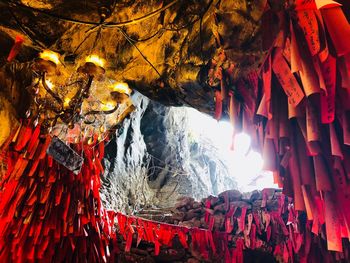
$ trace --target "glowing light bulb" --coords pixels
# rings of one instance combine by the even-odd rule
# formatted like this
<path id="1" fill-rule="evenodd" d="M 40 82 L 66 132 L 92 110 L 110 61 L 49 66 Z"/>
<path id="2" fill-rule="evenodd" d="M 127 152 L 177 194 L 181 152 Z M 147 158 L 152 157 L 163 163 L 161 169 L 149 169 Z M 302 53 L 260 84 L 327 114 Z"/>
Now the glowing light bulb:
<path id="1" fill-rule="evenodd" d="M 64 98 L 64 107 L 68 107 L 71 100 L 70 98 Z"/>
<path id="2" fill-rule="evenodd" d="M 75 136 L 74 143 L 79 143 L 80 142 L 80 138 L 77 136 L 76 138 Z"/>
<path id="3" fill-rule="evenodd" d="M 90 62 L 103 68 L 106 62 L 107 61 L 103 59 L 96 55 L 88 55 L 90 56 L 86 57 L 85 61 L 88 62 Z"/>
<path id="4" fill-rule="evenodd" d="M 101 110 L 106 111 L 107 111 L 111 110 L 115 108 L 115 104 L 114 106 L 112 103 L 104 103 L 103 105 L 102 103 Z"/>
<path id="5" fill-rule="evenodd" d="M 59 57 L 60 56 L 56 53 L 52 51 L 48 50 L 45 50 L 39 54 L 39 57 L 45 60 L 47 60 L 51 61 L 57 65 L 58 64 L 60 64 Z"/>
<path id="6" fill-rule="evenodd" d="M 45 81 L 48 88 L 51 90 L 54 88 L 54 84 L 50 81 L 52 80 L 46 79 Z"/>
<path id="7" fill-rule="evenodd" d="M 127 83 L 123 82 L 118 82 L 113 85 L 113 91 L 116 91 L 120 93 L 124 93 L 130 95 L 131 91 L 132 91 L 129 87 Z"/>
<path id="8" fill-rule="evenodd" d="M 94 141 L 93 137 L 90 137 L 87 142 L 89 144 L 87 145 L 92 145 Z"/>

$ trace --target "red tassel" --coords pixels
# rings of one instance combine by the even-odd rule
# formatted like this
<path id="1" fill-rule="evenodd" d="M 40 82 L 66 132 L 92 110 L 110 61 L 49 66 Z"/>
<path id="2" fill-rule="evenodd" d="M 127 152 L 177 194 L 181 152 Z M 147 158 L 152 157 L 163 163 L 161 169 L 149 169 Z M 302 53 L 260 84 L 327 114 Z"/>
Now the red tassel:
<path id="1" fill-rule="evenodd" d="M 254 224 L 252 224 L 250 234 L 250 238 L 251 242 L 250 243 L 250 247 L 251 249 L 255 249 L 256 247 L 256 225 Z"/>
<path id="2" fill-rule="evenodd" d="M 179 228 L 178 226 L 176 229 L 176 232 L 179 238 L 181 244 L 186 250 L 189 247 L 187 241 L 187 231 L 184 230 Z"/>
<path id="3" fill-rule="evenodd" d="M 29 155 L 33 155 L 33 153 L 32 152 L 35 146 L 35 145 L 38 141 L 38 140 L 40 133 L 41 126 L 39 125 L 37 125 L 32 135 L 28 144 L 27 150 L 26 151 Z"/>
<path id="4" fill-rule="evenodd" d="M 328 31 L 338 56 L 341 56 L 350 53 L 350 47 L 348 44 L 350 41 L 350 28 L 349 23 L 340 6 L 336 7 L 330 8 L 325 8 L 321 9 L 321 13 Z"/>
<path id="5" fill-rule="evenodd" d="M 20 51 L 23 43 L 24 42 L 24 38 L 22 36 L 18 35 L 19 36 L 16 36 L 14 45 L 12 47 L 7 59 L 8 62 L 11 62 L 17 55 Z"/>
<path id="6" fill-rule="evenodd" d="M 211 205 L 211 201 L 208 199 L 205 204 L 206 209 L 205 216 L 205 222 L 207 223 L 209 222 L 209 218 L 210 214 L 208 211 L 209 208 L 210 210 Z"/>
<path id="7" fill-rule="evenodd" d="M 323 77 L 325 82 L 327 93 L 327 94 L 322 93 L 321 96 L 321 121 L 323 124 L 327 123 L 331 123 L 334 121 L 335 115 L 335 109 L 336 75 L 336 59 L 329 55 L 327 59 L 324 63 L 321 64 L 321 69 Z"/>
<path id="8" fill-rule="evenodd" d="M 222 116 L 222 96 L 220 91 L 215 91 L 215 118 L 216 120 L 220 120 Z"/>
<path id="9" fill-rule="evenodd" d="M 241 214 L 239 222 L 239 228 L 242 232 L 244 230 L 245 224 L 245 217 L 246 215 L 247 207 L 242 207 L 241 210 Z"/>
<path id="10" fill-rule="evenodd" d="M 32 128 L 28 125 L 24 125 L 22 126 L 17 139 L 17 142 L 14 148 L 16 152 L 17 151 L 21 151 L 23 149 L 30 139 L 32 134 Z"/>
<path id="11" fill-rule="evenodd" d="M 52 140 L 51 136 L 47 135 L 45 139 L 45 142 L 41 149 L 41 150 L 40 154 L 38 158 L 40 159 L 44 159 L 44 158 L 46 155 L 46 151 L 49 146 L 51 142 L 51 138 Z"/>
<path id="12" fill-rule="evenodd" d="M 209 229 L 209 231 L 206 231 L 206 234 L 207 242 L 210 246 L 213 253 L 215 255 L 217 251 L 216 252 L 216 247 L 214 242 L 212 233 Z"/>
<path id="13" fill-rule="evenodd" d="M 17 162 L 14 170 L 12 174 L 12 177 L 16 180 L 18 180 L 22 175 L 28 164 L 29 160 L 25 159 L 24 159 L 21 157 L 20 157 Z"/>
<path id="14" fill-rule="evenodd" d="M 104 146 L 105 148 L 104 142 L 100 142 L 98 148 L 99 155 L 99 159 L 102 160 L 104 157 Z"/>
<path id="15" fill-rule="evenodd" d="M 127 238 L 125 248 L 125 252 L 130 252 L 131 247 L 132 243 L 132 240 L 133 234 L 134 233 L 130 232 L 127 234 Z"/>
<path id="16" fill-rule="evenodd" d="M 241 239 L 237 239 L 236 243 L 236 247 L 237 248 L 233 249 L 232 256 L 232 263 L 243 263 L 243 253 L 244 241 Z"/>
<path id="17" fill-rule="evenodd" d="M 154 229 L 155 233 L 155 238 L 154 242 L 155 248 L 155 255 L 158 256 L 160 252 L 160 243 L 158 239 L 159 235 L 159 232 L 157 228 Z"/>

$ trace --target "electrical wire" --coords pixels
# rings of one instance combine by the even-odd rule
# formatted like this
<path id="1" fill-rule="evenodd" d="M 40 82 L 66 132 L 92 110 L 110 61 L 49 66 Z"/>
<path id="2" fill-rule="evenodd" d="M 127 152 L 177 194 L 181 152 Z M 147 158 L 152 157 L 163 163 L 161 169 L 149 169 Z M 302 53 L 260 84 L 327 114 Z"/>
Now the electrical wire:
<path id="1" fill-rule="evenodd" d="M 145 15 L 138 18 L 122 22 L 117 23 L 111 22 L 102 22 L 98 23 L 94 22 L 78 20 L 61 16 L 56 14 L 50 13 L 43 10 L 24 5 L 20 3 L 10 2 L 8 6 L 12 6 L 29 10 L 36 12 L 59 19 L 60 20 L 77 24 L 88 25 L 92 27 L 87 31 L 90 31 L 86 37 L 83 40 L 77 47 L 73 53 L 74 55 L 81 46 L 90 36 L 94 29 L 98 28 L 96 38 L 94 42 L 94 47 L 98 38 L 101 37 L 101 32 L 103 28 L 109 28 L 114 27 L 118 28 L 124 37 L 139 53 L 142 57 L 152 68 L 161 78 L 160 72 L 156 68 L 147 58 L 137 46 L 135 43 L 139 42 L 146 41 L 154 37 L 160 33 L 166 31 L 178 31 L 196 23 L 200 19 L 200 30 L 201 32 L 202 20 L 204 15 L 208 10 L 212 3 L 211 0 L 202 16 L 198 17 L 183 27 L 174 29 L 170 28 L 162 28 L 160 29 L 150 36 L 142 39 L 133 39 L 120 27 L 138 23 L 154 16 L 176 4 L 180 0 L 174 0 L 165 6 Z M 11 12 L 21 29 L 24 30 L 23 26 L 19 22 L 15 15 Z M 43 45 L 33 40 L 33 42 L 37 44 L 43 48 Z M 32 39 L 25 30 L 26 35 L 32 40 Z M 2 0 L 0 0 L 0 2 L 5 2 Z M 201 50 L 202 48 L 202 42 L 201 44 Z M 202 32 L 199 33 L 202 34 Z"/>
<path id="2" fill-rule="evenodd" d="M 166 29 L 162 27 L 163 28 L 161 28 L 151 35 L 146 37 L 135 39 L 134 39 L 129 36 L 130 40 L 131 40 L 136 43 L 139 42 L 144 42 L 149 40 L 153 38 L 159 34 L 164 32 L 165 30 L 166 32 Z"/>
<path id="3" fill-rule="evenodd" d="M 161 78 L 161 74 L 160 73 L 155 67 L 147 58 L 137 46 L 127 34 L 127 33 L 120 28 L 118 28 L 119 30 L 125 38 L 132 46 L 136 48 L 139 53 L 143 58 L 154 70 Z"/>
<path id="4" fill-rule="evenodd" d="M 8 8 L 9 11 L 11 15 L 14 19 L 17 25 L 24 34 L 34 43 L 41 48 L 38 48 L 36 49 L 41 51 L 42 50 L 47 48 L 41 43 L 33 38 L 32 34 L 24 27 L 15 14 L 11 9 L 12 8 Z"/>
<path id="5" fill-rule="evenodd" d="M 147 14 L 143 16 L 130 20 L 129 20 L 122 22 L 106 22 L 100 23 L 88 21 L 79 20 L 70 18 L 55 14 L 39 9 L 28 6 L 20 3 L 10 2 L 9 5 L 12 6 L 28 10 L 39 13 L 67 22 L 78 24 L 94 26 L 98 26 L 103 25 L 103 27 L 111 28 L 116 27 L 126 26 L 136 24 L 148 19 L 164 11 L 177 3 L 180 0 L 174 0 L 165 6 Z M 0 2 L 6 2 L 8 1 L 0 0 Z"/>
<path id="6" fill-rule="evenodd" d="M 77 54 L 76 53 L 82 45 L 91 35 L 92 34 L 97 32 L 98 33 L 97 31 L 90 31 L 79 44 L 74 51 L 73 54 Z"/>
<path id="7" fill-rule="evenodd" d="M 177 31 L 177 32 L 182 30 L 188 28 L 201 19 L 200 18 L 198 15 L 198 17 L 184 25 L 176 28 L 165 27 L 164 29 L 167 31 Z"/>

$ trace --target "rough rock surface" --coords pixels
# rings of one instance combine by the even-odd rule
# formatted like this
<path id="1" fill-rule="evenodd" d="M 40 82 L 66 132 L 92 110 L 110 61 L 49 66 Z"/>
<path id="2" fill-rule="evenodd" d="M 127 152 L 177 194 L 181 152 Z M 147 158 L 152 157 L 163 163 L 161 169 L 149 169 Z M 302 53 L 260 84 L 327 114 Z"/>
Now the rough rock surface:
<path id="1" fill-rule="evenodd" d="M 182 196 L 191 196 L 198 200 L 209 194 L 217 194 L 222 191 L 235 188 L 235 182 L 230 176 L 226 165 L 219 158 L 215 148 L 211 147 L 209 141 L 195 141 L 189 137 L 189 125 L 186 113 L 186 108 L 166 107 L 142 97 L 137 104 L 137 110 L 131 114 L 130 118 L 125 120 L 122 128 L 117 131 L 116 136 L 107 144 L 105 163 L 106 171 L 103 178 L 103 184 L 101 195 L 107 208 L 133 213 L 142 207 L 155 205 L 162 207 L 168 207 L 173 206 L 176 199 Z"/>
<path id="2" fill-rule="evenodd" d="M 157 195 L 160 200 L 162 205 L 171 205 L 174 199 L 182 195 L 190 195 L 196 199 L 202 198 L 209 193 L 217 194 L 224 189 L 235 186 L 233 179 L 231 179 L 226 166 L 219 158 L 216 149 L 212 147 L 210 141 L 199 140 L 195 139 L 190 136 L 190 124 L 187 115 L 187 109 L 172 107 L 168 108 L 156 103 L 151 103 L 148 108 L 141 123 L 142 130 L 148 151 L 151 155 L 150 178 L 150 186 L 155 189 L 159 189 Z"/>
<path id="3" fill-rule="evenodd" d="M 6 57 L 11 47 L 15 36 L 19 34 L 25 36 L 24 47 L 17 59 L 27 61 L 35 58 L 41 49 L 50 49 L 60 53 L 65 63 L 81 63 L 88 54 L 95 53 L 104 57 L 108 63 L 106 67 L 108 77 L 117 78 L 124 81 L 147 96 L 168 105 L 188 105 L 208 113 L 214 113 L 213 92 L 207 82 L 207 71 L 212 58 L 216 59 L 221 50 L 226 50 L 229 61 L 235 65 L 235 78 L 258 66 L 269 46 L 265 46 L 262 40 L 261 22 L 266 0 L 252 1 L 243 0 L 233 2 L 228 0 L 154 1 L 93 1 L 89 0 L 79 1 L 60 0 L 6 1 L 0 0 L 0 42 Z M 277 5 L 275 0 L 271 2 L 273 6 Z"/>
<path id="4" fill-rule="evenodd" d="M 288 205 L 290 204 L 280 190 L 270 188 L 243 194 L 236 190 L 225 191 L 215 196 L 209 196 L 197 202 L 191 197 L 183 197 L 178 200 L 174 207 L 165 209 L 144 209 L 136 215 L 138 220 L 132 221 L 131 226 L 137 228 L 141 221 L 160 224 L 159 229 L 166 229 L 166 232 L 158 231 L 164 235 L 171 235 L 172 229 L 184 227 L 189 231 L 189 248 L 184 248 L 177 236 L 173 236 L 171 245 L 163 244 L 160 248 L 159 255 L 155 256 L 154 242 L 145 241 L 138 231 L 133 237 L 132 247 L 128 253 L 121 252 L 120 260 L 125 258 L 125 262 L 185 262 L 189 263 L 210 262 L 231 262 L 226 256 L 230 255 L 230 248 L 239 250 L 239 243 L 245 241 L 245 248 L 241 250 L 243 261 L 236 260 L 232 252 L 232 262 L 287 262 L 281 260 L 281 250 L 277 249 L 289 238 L 286 226 L 288 215 Z M 121 251 L 126 247 L 125 239 L 120 238 Z M 196 242 L 201 242 L 205 249 L 200 250 Z M 210 244 L 210 237 L 214 240 L 215 246 Z M 271 237 L 267 237 L 269 230 L 273 233 Z M 147 229 L 149 225 L 140 223 Z M 200 231 L 203 238 L 198 238 Z M 141 242 L 135 247 L 140 237 Z M 215 247 L 215 253 L 210 252 Z"/>
<path id="5" fill-rule="evenodd" d="M 104 163 L 105 167 L 105 173 L 102 179 L 103 183 L 101 194 L 102 199 L 106 208 L 119 210 L 131 213 L 136 209 L 149 203 L 153 196 L 153 194 L 147 183 L 147 171 L 149 160 L 146 148 L 140 128 L 140 123 L 145 110 L 148 104 L 148 99 L 142 97 L 138 103 L 137 110 L 132 113 L 129 118 L 125 119 L 121 128 L 116 133 L 110 142 L 106 146 Z"/>

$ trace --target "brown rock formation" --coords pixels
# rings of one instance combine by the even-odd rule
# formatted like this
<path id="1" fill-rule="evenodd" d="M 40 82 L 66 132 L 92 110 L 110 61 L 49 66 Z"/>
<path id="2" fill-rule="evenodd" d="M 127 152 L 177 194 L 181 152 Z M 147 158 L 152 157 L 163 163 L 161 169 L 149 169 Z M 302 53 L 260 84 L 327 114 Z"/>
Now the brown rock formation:
<path id="1" fill-rule="evenodd" d="M 1 43 L 3 55 L 7 55 L 17 33 L 25 36 L 24 47 L 18 59 L 24 62 L 34 58 L 39 50 L 47 48 L 58 52 L 64 56 L 65 63 L 77 63 L 90 53 L 97 53 L 108 60 L 107 72 L 112 78 L 126 81 L 133 87 L 149 97 L 167 105 L 190 105 L 204 112 L 213 113 L 214 107 L 212 90 L 207 83 L 207 72 L 210 61 L 218 55 L 221 49 L 226 50 L 229 61 L 235 65 L 237 77 L 258 66 L 264 55 L 264 46 L 268 47 L 262 40 L 261 23 L 265 20 L 261 17 L 267 0 L 251 1 L 218 1 L 206 0 L 174 1 L 69 1 L 36 0 L 38 1 L 0 1 L 0 23 Z M 269 36 L 274 31 L 270 26 Z"/>

